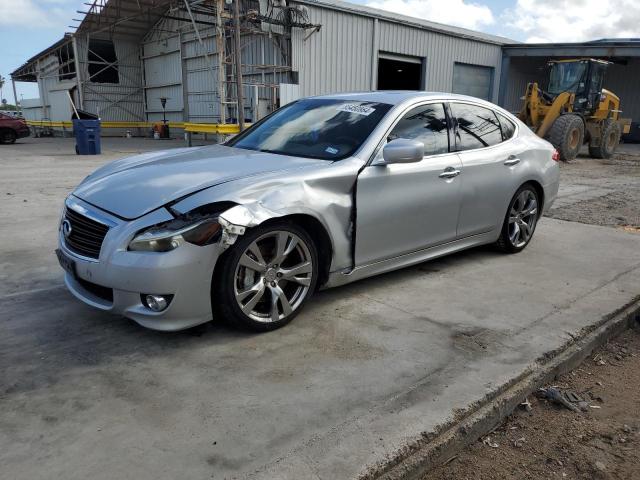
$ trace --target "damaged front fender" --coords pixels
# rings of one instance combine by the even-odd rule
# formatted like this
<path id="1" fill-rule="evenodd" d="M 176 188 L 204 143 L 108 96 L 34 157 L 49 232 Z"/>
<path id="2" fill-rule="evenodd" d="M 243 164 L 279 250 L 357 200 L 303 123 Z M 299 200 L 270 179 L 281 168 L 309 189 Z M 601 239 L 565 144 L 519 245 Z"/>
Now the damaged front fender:
<path id="1" fill-rule="evenodd" d="M 281 215 L 264 207 L 259 204 L 255 203 L 247 205 L 237 205 L 225 211 L 219 215 L 218 221 L 222 227 L 222 233 L 221 242 L 222 246 L 226 248 L 234 244 L 238 236 L 244 234 L 247 228 L 255 227 L 267 220 L 273 218 L 277 218 Z"/>
<path id="2" fill-rule="evenodd" d="M 326 232 L 331 258 L 329 259 L 330 271 L 342 271 L 353 267 L 352 235 L 354 207 L 353 197 L 354 187 L 362 161 L 354 158 L 334 163 L 320 162 L 313 168 L 301 168 L 284 172 L 273 172 L 254 177 L 245 178 L 215 186 L 196 193 L 172 205 L 172 210 L 178 213 L 184 213 L 199 207 L 216 202 L 229 202 L 237 204 L 219 213 L 219 222 L 223 228 L 220 243 L 225 249 L 234 244 L 240 235 L 244 235 L 248 229 L 258 226 L 269 220 L 294 216 L 312 218 Z"/>

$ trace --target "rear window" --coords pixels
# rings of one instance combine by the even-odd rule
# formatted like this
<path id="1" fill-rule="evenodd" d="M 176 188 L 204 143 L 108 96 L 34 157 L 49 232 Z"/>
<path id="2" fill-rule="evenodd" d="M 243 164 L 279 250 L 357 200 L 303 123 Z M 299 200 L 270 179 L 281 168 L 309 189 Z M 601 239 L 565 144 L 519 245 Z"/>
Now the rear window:
<path id="1" fill-rule="evenodd" d="M 503 115 L 499 113 L 497 113 L 500 123 L 502 132 L 502 136 L 503 142 L 513 137 L 516 128 L 513 122 Z"/>
<path id="2" fill-rule="evenodd" d="M 468 150 L 482 148 L 498 144 L 502 142 L 502 134 L 499 122 L 495 114 L 492 110 L 482 107 L 474 105 L 458 103 L 451 103 L 451 109 L 456 125 L 455 131 L 456 137 L 456 146 L 458 151 Z"/>
<path id="3" fill-rule="evenodd" d="M 335 99 L 305 99 L 290 104 L 278 110 L 228 142 L 228 146 L 265 152 L 334 161 L 345 158 L 355 153 L 390 109 L 391 105 L 382 103 Z"/>

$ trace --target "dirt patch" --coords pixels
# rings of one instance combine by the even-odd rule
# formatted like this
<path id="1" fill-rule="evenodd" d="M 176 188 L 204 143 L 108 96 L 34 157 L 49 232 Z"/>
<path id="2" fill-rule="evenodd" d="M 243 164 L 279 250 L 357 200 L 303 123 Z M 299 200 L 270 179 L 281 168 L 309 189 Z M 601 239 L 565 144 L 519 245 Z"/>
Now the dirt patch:
<path id="1" fill-rule="evenodd" d="M 505 479 L 544 478 L 575 479 L 640 479 L 640 331 L 630 330 L 596 352 L 574 371 L 557 379 L 554 386 L 564 392 L 574 393 L 584 401 L 582 406 L 586 411 L 575 412 L 544 399 L 533 396 L 528 399 L 531 406 L 529 411 L 523 406 L 492 432 L 443 465 L 424 476 L 423 480 Z"/>
<path id="2" fill-rule="evenodd" d="M 631 148 L 638 146 L 623 145 L 624 151 L 617 152 L 611 159 L 594 159 L 582 156 L 571 162 L 561 164 L 561 184 L 558 201 L 546 215 L 557 219 L 613 227 L 626 227 L 632 230 L 640 228 L 640 148 Z"/>
<path id="3" fill-rule="evenodd" d="M 618 191 L 599 197 L 578 202 L 556 209 L 551 210 L 548 216 L 558 219 L 605 226 L 640 227 L 640 189 L 632 189 L 625 191 Z"/>

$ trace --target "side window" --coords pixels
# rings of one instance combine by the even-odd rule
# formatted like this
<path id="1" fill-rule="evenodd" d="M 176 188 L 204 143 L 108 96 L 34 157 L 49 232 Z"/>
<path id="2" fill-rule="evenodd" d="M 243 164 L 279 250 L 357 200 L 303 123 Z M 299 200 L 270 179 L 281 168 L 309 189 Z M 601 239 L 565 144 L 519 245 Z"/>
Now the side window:
<path id="1" fill-rule="evenodd" d="M 516 128 L 513 122 L 500 113 L 497 113 L 500 123 L 502 131 L 502 136 L 503 142 L 513 137 Z"/>
<path id="2" fill-rule="evenodd" d="M 388 141 L 400 138 L 407 139 L 414 139 L 423 142 L 425 147 L 424 156 L 446 153 L 449 151 L 449 143 L 447 123 L 445 111 L 442 104 L 430 104 L 417 107 L 406 113 L 394 128 L 389 135 Z"/>
<path id="3" fill-rule="evenodd" d="M 458 151 L 469 150 L 491 146 L 502 142 L 502 136 L 499 122 L 493 111 L 489 109 L 473 105 L 458 103 L 451 103 L 451 108 L 452 114 L 455 119 L 456 145 Z"/>

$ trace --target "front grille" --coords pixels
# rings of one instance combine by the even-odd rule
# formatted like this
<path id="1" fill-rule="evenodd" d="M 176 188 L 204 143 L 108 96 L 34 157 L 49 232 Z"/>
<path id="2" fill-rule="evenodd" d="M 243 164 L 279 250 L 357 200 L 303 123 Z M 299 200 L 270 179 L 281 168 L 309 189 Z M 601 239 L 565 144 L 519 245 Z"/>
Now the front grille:
<path id="1" fill-rule="evenodd" d="M 110 288 L 90 282 L 80 278 L 76 278 L 76 280 L 83 288 L 97 297 L 112 303 L 113 301 L 113 290 Z"/>
<path id="2" fill-rule="evenodd" d="M 65 245 L 72 251 L 84 256 L 97 259 L 105 236 L 109 229 L 109 227 L 66 207 L 64 218 L 71 224 L 71 230 L 68 236 L 65 234 Z"/>

